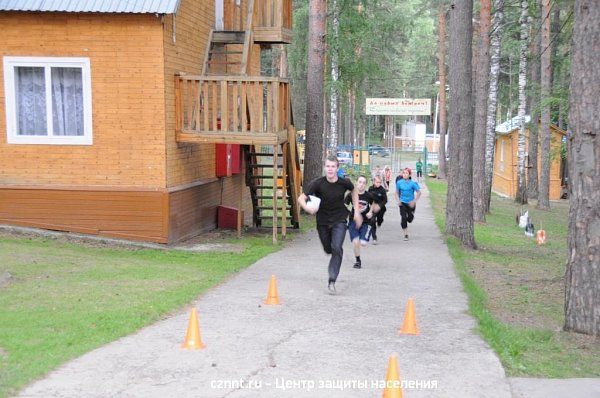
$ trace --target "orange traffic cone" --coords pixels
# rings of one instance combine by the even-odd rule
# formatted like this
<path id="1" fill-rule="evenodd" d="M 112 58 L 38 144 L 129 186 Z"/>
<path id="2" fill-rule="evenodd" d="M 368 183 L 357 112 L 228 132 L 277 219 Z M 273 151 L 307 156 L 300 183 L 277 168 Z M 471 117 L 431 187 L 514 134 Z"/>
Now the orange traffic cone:
<path id="1" fill-rule="evenodd" d="M 382 397 L 385 398 L 402 398 L 403 395 L 400 382 L 399 375 L 397 359 L 397 354 L 390 355 L 386 377 L 386 386 L 384 389 Z"/>
<path id="2" fill-rule="evenodd" d="M 416 321 L 413 298 L 409 298 L 407 304 L 405 312 L 404 320 L 403 324 L 401 328 L 398 332 L 400 334 L 405 334 L 418 335 L 419 333 Z"/>
<path id="3" fill-rule="evenodd" d="M 264 304 L 269 305 L 278 305 L 280 304 L 277 291 L 276 280 L 274 275 L 272 275 L 270 279 L 267 296 L 264 302 Z"/>
<path id="4" fill-rule="evenodd" d="M 199 325 L 197 312 L 195 308 L 192 308 L 190 318 L 186 335 L 183 343 L 181 347 L 187 349 L 200 349 L 205 348 L 205 345 L 202 343 L 200 335 Z"/>

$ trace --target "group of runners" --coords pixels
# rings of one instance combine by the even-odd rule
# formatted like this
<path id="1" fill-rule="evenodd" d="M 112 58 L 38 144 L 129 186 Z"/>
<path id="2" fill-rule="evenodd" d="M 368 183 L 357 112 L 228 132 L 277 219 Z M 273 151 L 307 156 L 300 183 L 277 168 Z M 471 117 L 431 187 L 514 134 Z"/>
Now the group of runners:
<path id="1" fill-rule="evenodd" d="M 413 221 L 417 202 L 421 194 L 419 184 L 411 178 L 411 168 L 404 169 L 396 179 L 394 187 L 390 187 L 391 170 L 387 167 L 382 171 L 378 165 L 371 176 L 372 184 L 367 190 L 367 177 L 360 175 L 354 185 L 348 178 L 338 176 L 339 161 L 335 156 L 328 156 L 325 162 L 325 175 L 312 181 L 298 199 L 300 206 L 309 214 L 316 214 L 318 236 L 325 252 L 331 255 L 328 268 L 328 289 L 331 294 L 336 294 L 335 283 L 339 274 L 343 258 L 343 245 L 347 230 L 352 243 L 355 259 L 354 268 L 363 268 L 360 254 L 361 246 L 367 245 L 370 239 L 377 245 L 377 228 L 383 224 L 388 199 L 387 194 L 389 189 L 393 189 L 402 220 L 401 224 L 405 241 L 409 240 L 407 224 Z M 311 195 L 321 199 L 318 209 L 308 204 Z M 347 206 L 352 205 L 349 213 Z"/>

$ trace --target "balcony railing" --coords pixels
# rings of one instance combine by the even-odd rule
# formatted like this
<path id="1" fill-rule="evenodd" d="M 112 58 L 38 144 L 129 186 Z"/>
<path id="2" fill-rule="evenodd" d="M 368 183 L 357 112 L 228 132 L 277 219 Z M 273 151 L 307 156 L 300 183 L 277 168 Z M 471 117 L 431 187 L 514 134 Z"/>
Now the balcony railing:
<path id="1" fill-rule="evenodd" d="M 176 126 L 180 141 L 190 140 L 202 142 L 235 142 L 242 143 L 273 142 L 287 139 L 287 129 L 291 124 L 290 91 L 289 80 L 280 78 L 268 77 L 216 76 L 177 76 L 175 82 L 176 106 Z"/>
<path id="2" fill-rule="evenodd" d="M 254 9 L 254 14 L 253 27 L 287 29 L 292 30 L 292 0 L 255 0 Z"/>
<path id="3" fill-rule="evenodd" d="M 225 4 L 225 14 L 223 31 L 236 31 L 253 30 L 254 41 L 258 43 L 291 43 L 292 39 L 292 0 L 248 0 L 246 4 L 243 4 L 237 0 L 228 0 Z"/>
<path id="4" fill-rule="evenodd" d="M 248 0 L 246 7 L 242 8 L 242 4 L 236 0 L 230 0 L 225 5 L 224 30 L 235 31 L 240 31 L 248 29 L 246 21 L 252 21 L 252 28 L 279 28 L 292 29 L 292 0 Z M 252 14 L 248 20 L 247 12 L 249 8 Z"/>

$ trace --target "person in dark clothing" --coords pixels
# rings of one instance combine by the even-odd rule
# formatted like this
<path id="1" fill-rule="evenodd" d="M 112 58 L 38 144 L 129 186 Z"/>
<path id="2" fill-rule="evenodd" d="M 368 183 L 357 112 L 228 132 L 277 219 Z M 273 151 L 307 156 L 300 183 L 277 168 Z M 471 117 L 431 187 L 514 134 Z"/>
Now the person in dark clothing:
<path id="1" fill-rule="evenodd" d="M 382 185 L 381 178 L 377 177 L 373 179 L 373 184 L 368 190 L 375 202 L 379 207 L 379 211 L 375 213 L 374 217 L 370 221 L 370 236 L 373 240 L 373 244 L 377 244 L 377 236 L 376 232 L 378 226 L 381 226 L 384 220 L 384 215 L 386 211 L 387 196 L 386 189 Z"/>
<path id="2" fill-rule="evenodd" d="M 416 166 L 417 182 L 420 183 L 422 182 L 422 174 L 423 164 L 420 157 L 416 163 Z"/>
<path id="3" fill-rule="evenodd" d="M 360 247 L 368 244 L 368 239 L 367 235 L 369 227 L 369 223 L 378 207 L 373 204 L 374 200 L 371 194 L 366 191 L 366 177 L 361 175 L 357 178 L 356 188 L 358 191 L 358 201 L 359 211 L 363 221 L 361 225 L 357 226 L 354 220 L 350 220 L 348 224 L 348 229 L 351 241 L 352 241 L 355 258 L 354 268 L 360 269 L 362 266 L 360 255 Z M 351 202 L 351 198 L 348 194 L 345 199 L 345 203 L 348 204 Z M 356 213 L 356 208 L 353 204 L 353 213 Z"/>
<path id="4" fill-rule="evenodd" d="M 335 283 L 339 274 L 343 256 L 343 244 L 347 227 L 346 221 L 348 216 L 348 211 L 344 203 L 346 192 L 351 191 L 353 207 L 358 210 L 358 192 L 350 180 L 345 178 L 339 178 L 337 174 L 339 163 L 335 156 L 328 156 L 325 162 L 325 176 L 313 180 L 304 192 L 299 196 L 298 201 L 301 207 L 309 214 L 316 214 L 318 235 L 324 250 L 327 254 L 331 254 L 328 270 L 329 275 L 328 286 L 330 293 L 335 294 Z M 321 201 L 318 210 L 313 207 L 306 205 L 310 195 L 318 197 Z M 362 223 L 362 218 L 356 209 L 352 217 L 359 228 Z"/>

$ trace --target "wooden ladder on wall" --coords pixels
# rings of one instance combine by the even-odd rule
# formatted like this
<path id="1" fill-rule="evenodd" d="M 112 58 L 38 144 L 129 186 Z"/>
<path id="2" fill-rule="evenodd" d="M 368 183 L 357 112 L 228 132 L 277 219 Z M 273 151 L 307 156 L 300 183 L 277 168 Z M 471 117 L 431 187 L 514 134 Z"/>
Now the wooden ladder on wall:
<path id="1" fill-rule="evenodd" d="M 287 228 L 299 229 L 300 218 L 299 220 L 300 210 L 297 199 L 301 192 L 301 174 L 295 145 L 297 141 L 293 140 L 277 145 L 258 145 L 248 146 L 246 152 L 247 167 L 246 172 L 246 182 L 250 190 L 253 207 L 253 224 L 259 228 L 271 228 L 273 233 L 273 242 L 277 241 L 278 231 L 281 231 L 282 240 L 286 238 Z M 290 128 L 291 132 L 295 135 L 295 130 Z"/>
<path id="2" fill-rule="evenodd" d="M 249 56 L 253 42 L 252 35 L 252 27 L 254 4 L 254 0 L 248 0 L 246 22 L 244 30 L 210 30 L 209 39 L 204 58 L 202 73 L 204 75 L 246 75 Z M 242 29 L 241 22 L 237 28 Z"/>

